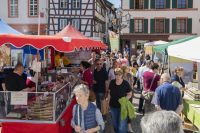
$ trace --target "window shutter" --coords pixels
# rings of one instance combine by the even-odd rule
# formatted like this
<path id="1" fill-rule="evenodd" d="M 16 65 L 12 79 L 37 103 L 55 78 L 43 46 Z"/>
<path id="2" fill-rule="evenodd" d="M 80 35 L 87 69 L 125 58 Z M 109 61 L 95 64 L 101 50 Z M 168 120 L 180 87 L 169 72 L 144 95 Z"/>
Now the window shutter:
<path id="1" fill-rule="evenodd" d="M 172 33 L 176 33 L 177 25 L 177 23 L 176 18 L 174 19 L 172 19 Z"/>
<path id="2" fill-rule="evenodd" d="M 144 33 L 148 33 L 148 19 L 144 19 Z"/>
<path id="3" fill-rule="evenodd" d="M 193 8 L 193 0 L 188 0 L 188 8 Z"/>
<path id="4" fill-rule="evenodd" d="M 145 0 L 144 3 L 144 9 L 148 9 L 149 5 L 149 0 Z"/>
<path id="5" fill-rule="evenodd" d="M 165 33 L 169 33 L 169 19 L 165 19 Z"/>
<path id="6" fill-rule="evenodd" d="M 130 1 L 129 5 L 130 3 L 130 9 L 134 9 L 134 6 L 135 0 L 128 0 Z"/>
<path id="7" fill-rule="evenodd" d="M 187 23 L 187 33 L 191 34 L 192 32 L 192 18 L 188 18 Z"/>
<path id="8" fill-rule="evenodd" d="M 154 9 L 155 9 L 155 0 L 151 0 L 151 8 Z"/>
<path id="9" fill-rule="evenodd" d="M 177 0 L 172 0 L 172 8 L 177 8 Z"/>
<path id="10" fill-rule="evenodd" d="M 155 19 L 151 19 L 151 33 L 155 33 Z"/>
<path id="11" fill-rule="evenodd" d="M 130 33 L 134 33 L 134 19 L 130 19 Z"/>
<path id="12" fill-rule="evenodd" d="M 170 0 L 166 0 L 166 8 L 170 8 Z"/>

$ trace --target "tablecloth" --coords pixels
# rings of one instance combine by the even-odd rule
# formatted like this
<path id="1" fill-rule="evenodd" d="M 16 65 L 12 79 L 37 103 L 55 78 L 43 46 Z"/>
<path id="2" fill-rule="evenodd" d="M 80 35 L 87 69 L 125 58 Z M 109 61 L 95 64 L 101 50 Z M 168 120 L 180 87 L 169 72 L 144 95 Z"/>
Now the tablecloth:
<path id="1" fill-rule="evenodd" d="M 195 108 L 194 105 L 197 104 L 195 105 L 200 105 L 200 101 L 196 101 L 185 99 L 184 98 L 183 103 L 184 107 L 183 112 L 186 117 L 200 130 L 200 108 Z"/>

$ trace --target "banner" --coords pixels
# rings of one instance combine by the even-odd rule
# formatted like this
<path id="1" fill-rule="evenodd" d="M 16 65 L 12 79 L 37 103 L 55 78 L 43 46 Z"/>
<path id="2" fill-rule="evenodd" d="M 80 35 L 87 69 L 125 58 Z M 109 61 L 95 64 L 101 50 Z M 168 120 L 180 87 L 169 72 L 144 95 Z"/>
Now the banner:
<path id="1" fill-rule="evenodd" d="M 10 60 L 11 60 L 10 57 L 10 47 L 9 47 L 6 45 L 2 45 L 0 48 L 0 67 L 6 66 L 10 66 L 11 65 Z"/>
<path id="2" fill-rule="evenodd" d="M 119 34 L 118 34 L 114 32 L 109 30 L 108 33 L 109 33 L 109 37 L 111 49 L 111 51 L 118 51 L 119 49 Z"/>
<path id="3" fill-rule="evenodd" d="M 169 56 L 169 63 L 170 71 L 172 75 L 175 73 L 175 68 L 178 67 L 183 67 L 184 71 L 183 81 L 187 84 L 188 82 L 192 82 L 193 78 L 193 71 L 194 73 L 193 68 L 193 62 L 188 60 L 183 60 L 185 59 L 178 58 L 171 56 Z"/>
<path id="4" fill-rule="evenodd" d="M 78 51 L 70 53 L 65 53 L 65 54 L 69 60 L 70 60 L 71 64 L 80 64 L 81 61 L 86 61 L 90 59 L 91 57 L 91 51 L 87 50 L 80 50 L 82 51 Z"/>

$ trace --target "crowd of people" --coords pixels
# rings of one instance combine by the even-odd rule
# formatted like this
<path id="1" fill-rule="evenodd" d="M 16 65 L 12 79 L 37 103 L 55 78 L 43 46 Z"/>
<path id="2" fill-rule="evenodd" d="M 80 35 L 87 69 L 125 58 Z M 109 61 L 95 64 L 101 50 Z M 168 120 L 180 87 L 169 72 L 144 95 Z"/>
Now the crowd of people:
<path id="1" fill-rule="evenodd" d="M 74 93 L 78 103 L 73 109 L 73 117 L 71 125 L 75 130 L 75 132 L 87 133 L 91 133 L 104 130 L 105 124 L 105 120 L 101 113 L 102 107 L 101 101 L 105 99 L 109 101 L 109 112 L 110 112 L 115 133 L 122 133 L 133 132 L 130 123 L 133 120 L 135 112 L 133 102 L 133 94 L 137 91 L 141 92 L 137 113 L 145 115 L 141 122 L 141 125 L 143 133 L 160 133 L 164 124 L 167 130 L 168 125 L 171 133 L 181 133 L 183 129 L 177 125 L 182 125 L 179 115 L 183 109 L 182 98 L 183 94 L 182 91 L 185 85 L 182 79 L 183 73 L 182 75 L 183 69 L 179 67 L 176 68 L 174 76 L 171 79 L 169 74 L 165 73 L 161 74 L 158 62 L 154 62 L 149 55 L 145 55 L 145 51 L 140 51 L 139 55 L 130 55 L 127 48 L 124 53 L 116 52 L 103 52 L 99 55 L 92 51 L 91 58 L 87 61 L 81 61 L 80 66 L 82 73 L 82 84 L 75 87 Z M 158 124 L 155 126 L 151 123 Z M 174 122 L 177 126 L 173 126 Z M 179 129 L 173 129 L 177 127 Z M 168 131 L 162 131 L 164 133 Z"/>

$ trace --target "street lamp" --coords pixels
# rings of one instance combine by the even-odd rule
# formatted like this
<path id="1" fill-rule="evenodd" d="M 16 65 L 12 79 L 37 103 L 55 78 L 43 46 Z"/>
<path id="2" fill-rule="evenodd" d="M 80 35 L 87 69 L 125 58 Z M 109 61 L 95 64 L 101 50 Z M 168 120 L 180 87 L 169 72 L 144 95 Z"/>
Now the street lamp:
<path id="1" fill-rule="evenodd" d="M 128 25 L 129 27 L 131 16 L 131 14 L 129 12 L 123 16 L 124 13 L 122 9 L 120 8 L 118 8 L 116 12 L 117 18 L 118 19 L 119 33 L 121 32 L 121 29 L 126 28 Z M 123 18 L 125 18 L 125 21 L 123 21 Z M 123 23 L 126 22 L 126 24 Z"/>
<path id="2" fill-rule="evenodd" d="M 128 13 L 124 15 L 124 13 L 122 9 L 123 8 L 118 8 L 116 11 L 116 16 L 118 20 L 118 28 L 119 32 L 118 30 L 119 36 L 119 45 L 121 41 L 120 37 L 121 39 L 121 31 L 124 27 L 125 28 L 130 25 L 131 14 L 128 12 Z M 125 21 L 123 21 L 123 18 L 125 18 Z M 122 23 L 124 22 L 127 24 Z"/>

